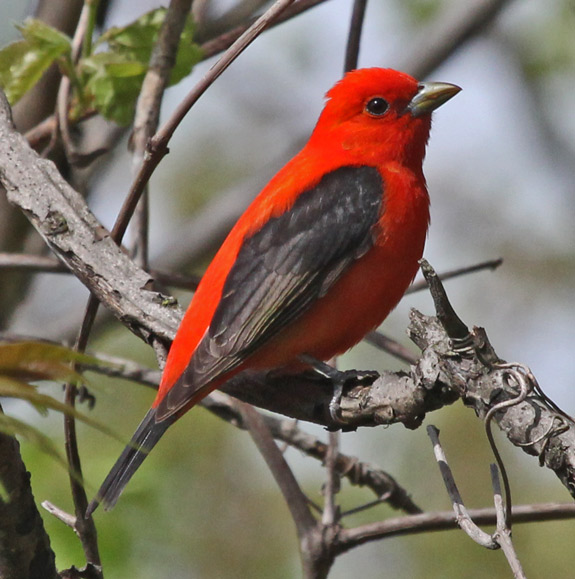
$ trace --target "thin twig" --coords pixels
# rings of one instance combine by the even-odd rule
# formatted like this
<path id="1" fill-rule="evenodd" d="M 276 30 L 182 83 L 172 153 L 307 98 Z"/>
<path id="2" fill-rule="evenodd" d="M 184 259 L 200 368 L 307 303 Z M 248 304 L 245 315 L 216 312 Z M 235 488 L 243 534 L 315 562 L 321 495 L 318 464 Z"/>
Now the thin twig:
<path id="1" fill-rule="evenodd" d="M 171 0 L 166 16 L 160 30 L 151 56 L 148 70 L 144 78 L 136 106 L 133 130 L 130 141 L 130 147 L 132 151 L 132 166 L 136 174 L 144 160 L 146 149 L 149 141 L 157 130 L 159 124 L 161 105 L 164 93 L 168 85 L 171 72 L 175 62 L 181 35 L 191 8 L 192 0 Z M 148 270 L 149 228 L 149 192 L 147 184 L 142 193 L 141 199 L 134 212 L 133 227 L 135 239 L 133 251 L 133 256 L 137 264 L 144 269 Z"/>
<path id="2" fill-rule="evenodd" d="M 321 524 L 326 528 L 333 528 L 338 524 L 340 517 L 340 512 L 339 507 L 336 502 L 336 496 L 339 492 L 341 487 L 340 475 L 336 468 L 337 458 L 339 451 L 340 433 L 335 431 L 330 431 L 328 437 L 328 447 L 324 462 L 325 472 L 325 479 L 322 490 L 324 501 Z M 337 359 L 335 356 L 327 363 L 337 369 Z"/>
<path id="3" fill-rule="evenodd" d="M 445 486 L 453 506 L 458 526 L 473 540 L 480 545 L 489 549 L 499 549 L 499 544 L 495 542 L 491 536 L 480 529 L 472 520 L 469 513 L 465 507 L 444 453 L 439 440 L 439 431 L 435 426 L 431 425 L 427 427 L 427 432 L 432 442 L 435 457 L 444 481 Z"/>
<path id="4" fill-rule="evenodd" d="M 450 279 L 477 272 L 489 269 L 490 270 L 496 270 L 503 262 L 502 258 L 497 259 L 484 261 L 473 265 L 451 270 L 438 274 L 439 279 L 443 282 Z M 413 283 L 406 292 L 406 295 L 412 293 L 428 289 L 428 284 L 426 280 L 421 280 L 421 281 Z"/>
<path id="5" fill-rule="evenodd" d="M 335 469 L 340 476 L 345 478 L 353 485 L 366 487 L 373 491 L 379 499 L 384 498 L 385 502 L 394 509 L 398 509 L 411 514 L 422 513 L 421 509 L 415 504 L 405 489 L 389 474 L 374 466 L 342 453 L 338 453 L 335 459 Z M 305 454 L 322 462 L 326 462 L 329 446 L 310 434 L 302 430 L 290 420 L 276 418 L 275 416 L 263 415 L 263 419 L 276 440 L 280 440 Z M 230 397 L 222 392 L 215 391 L 208 397 L 202 401 L 202 405 L 215 414 L 230 422 L 239 428 L 246 428 L 242 417 L 235 409 L 235 403 L 231 401 Z"/>
<path id="6" fill-rule="evenodd" d="M 302 539 L 312 530 L 316 527 L 316 521 L 309 508 L 307 498 L 301 489 L 293 473 L 275 442 L 261 415 L 250 405 L 238 401 L 238 408 L 247 427 L 249 433 L 269 468 L 284 497 L 297 529 L 298 536 Z"/>
<path id="7" fill-rule="evenodd" d="M 340 433 L 332 431 L 329 434 L 328 450 L 326 455 L 325 464 L 326 479 L 323 486 L 324 504 L 322 519 L 322 524 L 327 527 L 335 525 L 338 523 L 340 516 L 339 508 L 336 502 L 336 495 L 340 490 L 340 476 L 336 468 L 337 457 L 339 453 L 339 443 Z"/>
<path id="8" fill-rule="evenodd" d="M 515 579 L 526 579 L 526 578 L 511 539 L 511 529 L 506 522 L 510 517 L 504 505 L 501 493 L 501 487 L 497 465 L 491 464 L 491 473 L 492 485 L 494 493 L 494 502 L 496 513 L 496 530 L 494 534 L 494 538 L 501 547 L 512 570 Z"/>
<path id="9" fill-rule="evenodd" d="M 8 253 L 0 252 L 0 269 L 10 271 L 29 271 L 41 273 L 52 273 L 73 275 L 69 268 L 61 262 L 53 257 L 21 253 Z M 150 268 L 149 272 L 152 277 L 162 285 L 190 291 L 195 291 L 200 281 L 201 276 L 193 274 L 182 274 L 174 272 L 168 272 Z"/>
<path id="10" fill-rule="evenodd" d="M 43 508 L 62 522 L 72 529 L 76 531 L 76 517 L 70 513 L 67 512 L 61 509 L 49 501 L 47 499 L 41 503 Z"/>
<path id="11" fill-rule="evenodd" d="M 341 529 L 338 538 L 339 543 L 343 552 L 359 545 L 389 537 L 425 533 L 432 531 L 452 530 L 458 528 L 458 521 L 454 512 L 451 510 L 431 512 L 414 515 L 391 518 L 385 520 L 348 529 Z M 575 503 L 543 503 L 539 504 L 513 506 L 513 518 L 516 523 L 523 523 L 571 519 L 575 519 Z M 469 509 L 468 514 L 478 525 L 492 525 L 496 524 L 497 513 L 494 507 L 481 509 Z"/>
<path id="12" fill-rule="evenodd" d="M 505 493 L 505 527 L 511 530 L 512 523 L 511 518 L 511 510 L 512 504 L 510 484 L 504 464 L 494 439 L 491 427 L 491 422 L 496 413 L 515 405 L 519 404 L 524 401 L 533 389 L 532 385 L 527 381 L 524 374 L 517 369 L 523 365 L 500 363 L 496 366 L 505 371 L 506 376 L 511 377 L 519 387 L 519 392 L 517 397 L 494 404 L 487 413 L 484 420 L 486 434 L 493 454 L 500 470 L 504 485 Z"/>
<path id="13" fill-rule="evenodd" d="M 415 364 L 418 358 L 413 353 L 400 343 L 378 331 L 372 331 L 365 336 L 364 340 L 383 351 L 409 364 Z"/>
<path id="14" fill-rule="evenodd" d="M 252 18 L 248 23 L 241 25 L 214 38 L 205 42 L 200 46 L 204 59 L 210 58 L 226 50 L 234 44 L 257 20 Z M 274 27 L 298 15 L 307 10 L 327 1 L 328 0 L 299 0 L 295 2 L 269 24 L 268 28 Z"/>
<path id="15" fill-rule="evenodd" d="M 355 0 L 354 2 L 347 43 L 344 67 L 344 72 L 348 72 L 357 68 L 359 55 L 361 37 L 366 7 L 367 5 L 367 0 Z"/>
<path id="16" fill-rule="evenodd" d="M 486 27 L 494 21 L 501 11 L 511 0 L 469 0 L 465 2 L 449 4 L 449 10 L 440 18 L 435 19 L 431 26 L 426 27 L 411 45 L 412 49 L 400 68 L 411 74 L 416 78 L 421 79 L 426 77 L 437 67 L 444 62 L 458 49 L 473 37 L 485 31 Z"/>
<path id="17" fill-rule="evenodd" d="M 69 479 L 76 518 L 74 528 L 79 538 L 83 548 L 87 563 L 99 567 L 101 564 L 95 524 L 92 519 L 86 520 L 83 515 L 88 505 L 87 496 L 84 487 L 81 460 L 78 445 L 75 419 L 73 415 L 67 413 L 64 417 L 65 450 L 69 468 Z M 57 110 L 58 128 L 67 154 L 72 161 L 78 155 L 71 138 L 68 121 L 68 112 L 71 84 L 70 76 L 63 76 L 60 86 L 57 101 Z M 83 41 L 88 31 L 91 20 L 90 13 L 97 8 L 97 1 L 85 0 L 72 43 L 72 66 L 74 66 L 81 53 Z M 77 389 L 75 383 L 69 382 L 65 385 L 65 401 L 71 408 L 75 408 Z M 88 336 L 88 332 L 83 332 L 81 328 L 74 348 L 80 352 L 85 351 Z M 70 75 L 75 71 L 70 70 Z"/>
<path id="18" fill-rule="evenodd" d="M 75 70 L 68 70 L 69 74 L 62 77 L 57 97 L 56 112 L 55 116 L 57 121 L 54 131 L 59 133 L 68 159 L 73 165 L 81 160 L 82 156 L 77 149 L 72 139 L 68 115 L 69 109 L 70 94 L 72 85 L 72 79 L 69 75 L 75 75 Z M 85 39 L 87 35 L 91 36 L 94 20 L 93 15 L 97 8 L 99 0 L 85 0 L 82 9 L 74 35 L 71 46 L 71 63 L 73 68 L 82 54 Z M 89 44 L 91 45 L 91 37 Z"/>

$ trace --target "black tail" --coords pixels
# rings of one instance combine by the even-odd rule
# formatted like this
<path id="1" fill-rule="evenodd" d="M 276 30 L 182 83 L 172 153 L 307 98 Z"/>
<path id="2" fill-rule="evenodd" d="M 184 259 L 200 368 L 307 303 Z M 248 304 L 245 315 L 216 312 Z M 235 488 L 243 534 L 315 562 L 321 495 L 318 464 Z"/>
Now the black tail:
<path id="1" fill-rule="evenodd" d="M 89 517 L 101 502 L 106 510 L 111 509 L 117 501 L 123 490 L 146 457 L 168 428 L 177 418 L 171 417 L 159 422 L 155 421 L 156 410 L 152 408 L 146 415 L 138 427 L 131 440 L 130 444 L 126 447 L 106 478 L 95 497 L 89 505 L 85 516 Z"/>

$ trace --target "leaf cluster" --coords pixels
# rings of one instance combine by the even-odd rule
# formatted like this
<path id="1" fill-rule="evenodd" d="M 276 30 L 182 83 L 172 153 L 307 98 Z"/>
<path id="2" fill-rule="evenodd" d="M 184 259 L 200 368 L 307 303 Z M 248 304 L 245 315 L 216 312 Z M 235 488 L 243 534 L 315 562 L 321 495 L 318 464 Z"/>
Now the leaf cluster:
<path id="1" fill-rule="evenodd" d="M 118 438 L 109 428 L 51 396 L 38 391 L 37 386 L 29 382 L 48 381 L 61 381 L 84 382 L 82 375 L 74 368 L 74 364 L 93 366 L 101 365 L 100 361 L 92 357 L 62 346 L 46 342 L 30 341 L 0 343 L 0 398 L 15 398 L 28 402 L 42 414 L 52 410 L 70 415 L 113 437 Z M 18 419 L 9 417 L 0 412 L 0 431 L 10 435 L 17 435 L 21 436 L 54 458 L 67 468 L 66 463 L 54 445 L 50 438 L 37 429 Z"/>
<path id="2" fill-rule="evenodd" d="M 166 8 L 159 8 L 145 14 L 126 26 L 110 28 L 98 37 L 95 43 L 74 62 L 71 38 L 39 20 L 28 19 L 17 26 L 23 37 L 0 50 L 0 84 L 12 105 L 34 86 L 50 66 L 57 65 L 63 74 L 70 78 L 72 87 L 71 118 L 78 119 L 94 111 L 120 125 L 127 125 L 132 121 L 136 103 L 166 12 Z M 176 84 L 191 72 L 192 68 L 203 57 L 199 46 L 193 42 L 194 24 L 191 15 L 186 20 L 169 84 Z M 86 34 L 92 34 L 94 30 L 88 30 Z"/>

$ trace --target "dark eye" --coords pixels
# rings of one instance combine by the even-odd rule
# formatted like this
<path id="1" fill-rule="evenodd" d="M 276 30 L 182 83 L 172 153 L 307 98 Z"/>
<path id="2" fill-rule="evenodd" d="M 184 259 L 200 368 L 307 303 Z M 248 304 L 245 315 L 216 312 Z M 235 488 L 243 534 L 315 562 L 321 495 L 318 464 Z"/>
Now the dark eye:
<path id="1" fill-rule="evenodd" d="M 368 101 L 365 107 L 366 112 L 374 116 L 381 116 L 386 112 L 389 107 L 389 105 L 387 101 L 381 97 L 375 97 Z"/>

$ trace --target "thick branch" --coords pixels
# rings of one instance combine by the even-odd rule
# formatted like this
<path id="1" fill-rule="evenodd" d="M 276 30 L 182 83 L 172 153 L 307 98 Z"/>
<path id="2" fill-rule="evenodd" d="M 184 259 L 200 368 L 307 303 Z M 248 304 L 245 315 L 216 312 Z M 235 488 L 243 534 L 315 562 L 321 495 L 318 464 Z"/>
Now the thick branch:
<path id="1" fill-rule="evenodd" d="M 0 179 L 6 190 L 10 201 L 20 207 L 54 253 L 73 271 L 74 275 L 128 327 L 137 335 L 148 341 L 152 334 L 170 341 L 179 322 L 179 311 L 172 300 L 156 292 L 146 290 L 150 282 L 150 276 L 135 265 L 111 239 L 105 228 L 100 224 L 89 210 L 83 198 L 69 186 L 59 173 L 52 162 L 42 159 L 28 147 L 25 140 L 12 126 L 8 105 L 2 92 L 0 99 Z"/>
<path id="2" fill-rule="evenodd" d="M 55 557 L 50 545 L 50 541 L 45 531 L 41 517 L 35 505 L 30 484 L 30 476 L 25 467 L 20 456 L 19 445 L 15 438 L 0 431 L 0 481 L 9 500 L 0 499 L 0 576 L 4 579 L 56 579 L 58 576 L 55 565 Z"/>
<path id="3" fill-rule="evenodd" d="M 493 350 L 483 328 L 474 328 L 469 337 L 471 344 L 465 351 L 456 354 L 444 329 L 436 318 L 428 317 L 414 310 L 411 314 L 410 336 L 424 352 L 415 369 L 415 373 L 423 387 L 434 389 L 440 384 L 449 384 L 449 388 L 460 396 L 466 405 L 472 407 L 480 418 L 484 419 L 493 405 L 518 398 L 520 386 L 510 378 L 510 366 L 500 360 Z M 512 443 L 528 454 L 539 457 L 540 463 L 552 469 L 573 496 L 575 496 L 575 424 L 555 408 L 537 391 L 530 391 L 525 399 L 515 404 L 510 404 L 495 413 L 494 420 Z"/>

